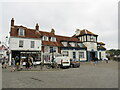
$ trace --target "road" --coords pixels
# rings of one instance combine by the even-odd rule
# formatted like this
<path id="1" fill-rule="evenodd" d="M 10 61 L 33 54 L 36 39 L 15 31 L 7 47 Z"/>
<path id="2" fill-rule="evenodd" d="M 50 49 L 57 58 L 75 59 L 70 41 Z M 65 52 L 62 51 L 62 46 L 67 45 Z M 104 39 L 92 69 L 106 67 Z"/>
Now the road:
<path id="1" fill-rule="evenodd" d="M 56 71 L 27 71 L 11 72 L 7 70 L 3 69 L 2 72 L 2 87 L 5 88 L 118 88 L 118 63 L 113 61 L 108 62 L 110 63 L 100 62 L 95 66 L 89 62 L 82 62 L 80 68 L 74 68 L 64 69 Z"/>

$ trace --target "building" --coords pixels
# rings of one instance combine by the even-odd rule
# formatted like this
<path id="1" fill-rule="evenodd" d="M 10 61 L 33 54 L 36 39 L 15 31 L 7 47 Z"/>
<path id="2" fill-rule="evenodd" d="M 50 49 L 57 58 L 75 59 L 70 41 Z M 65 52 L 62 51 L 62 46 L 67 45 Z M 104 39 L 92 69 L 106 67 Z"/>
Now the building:
<path id="1" fill-rule="evenodd" d="M 48 62 L 52 62 L 51 61 L 53 57 L 63 56 L 67 56 L 71 58 L 72 59 L 80 59 L 80 61 L 89 61 L 93 60 L 94 57 L 98 57 L 98 59 L 105 58 L 106 58 L 106 53 L 105 55 L 106 50 L 105 45 L 104 43 L 100 42 L 97 41 L 98 35 L 95 34 L 87 30 L 86 29 L 82 30 L 77 29 L 74 35 L 70 37 L 66 36 L 57 35 L 55 34 L 55 30 L 53 29 L 52 28 L 50 32 L 46 32 L 39 29 L 39 25 L 37 24 L 36 23 L 35 29 L 30 29 L 26 27 L 22 26 L 18 26 L 14 25 L 14 19 L 12 18 L 11 22 L 10 39 L 10 51 L 11 51 L 10 55 L 10 59 L 15 57 L 17 54 L 20 58 L 20 60 L 24 57 L 31 55 L 34 57 L 36 57 L 35 59 L 43 61 L 44 63 Z"/>
<path id="2" fill-rule="evenodd" d="M 0 46 L 0 60 L 4 58 L 8 59 L 8 47 L 2 44 Z"/>
<path id="3" fill-rule="evenodd" d="M 10 60 L 9 64 L 11 64 L 11 59 L 14 58 L 16 57 L 14 56 L 19 56 L 19 61 L 23 59 L 25 59 L 29 56 L 33 56 L 35 60 L 39 60 L 40 62 L 41 58 L 40 56 L 41 52 L 41 40 L 39 30 L 38 31 L 39 27 L 37 23 L 36 26 L 34 30 L 33 29 L 29 29 L 25 27 L 21 26 L 18 26 L 14 25 L 14 20 L 12 17 L 11 24 L 10 37 L 9 41 L 10 39 L 9 44 L 10 52 L 9 59 L 10 57 L 9 62 Z"/>

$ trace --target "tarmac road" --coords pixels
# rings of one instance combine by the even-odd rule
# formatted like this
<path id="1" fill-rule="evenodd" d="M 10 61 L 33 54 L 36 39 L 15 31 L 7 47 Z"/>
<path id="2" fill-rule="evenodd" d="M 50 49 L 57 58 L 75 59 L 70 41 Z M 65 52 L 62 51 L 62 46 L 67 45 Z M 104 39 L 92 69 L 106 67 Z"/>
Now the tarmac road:
<path id="1" fill-rule="evenodd" d="M 11 72 L 7 70 L 3 69 L 2 72 L 2 79 L 3 79 L 2 83 L 2 87 L 5 88 L 118 88 L 118 63 L 113 61 L 108 62 L 110 63 L 100 62 L 95 66 L 89 62 L 82 62 L 80 68 L 72 68 L 55 71 L 27 71 Z"/>

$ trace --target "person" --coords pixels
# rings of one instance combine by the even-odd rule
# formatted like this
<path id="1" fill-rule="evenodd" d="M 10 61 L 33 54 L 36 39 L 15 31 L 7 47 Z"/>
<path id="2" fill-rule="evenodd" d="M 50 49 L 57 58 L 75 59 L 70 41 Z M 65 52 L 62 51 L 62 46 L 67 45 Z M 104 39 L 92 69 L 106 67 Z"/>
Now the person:
<path id="1" fill-rule="evenodd" d="M 32 61 L 33 63 L 33 59 L 30 55 L 28 59 L 29 67 L 30 69 L 33 64 Z"/>
<path id="2" fill-rule="evenodd" d="M 102 63 L 104 61 L 104 57 L 102 57 Z"/>
<path id="3" fill-rule="evenodd" d="M 11 72 L 12 72 L 16 70 L 15 64 L 15 60 L 16 59 L 12 58 L 11 67 L 12 67 Z"/>
<path id="4" fill-rule="evenodd" d="M 32 61 L 34 61 L 32 56 L 30 56 L 30 60 L 32 64 L 32 67 L 34 62 Z"/>
<path id="5" fill-rule="evenodd" d="M 19 68 L 19 58 L 17 54 L 15 58 L 16 69 L 18 70 Z"/>
<path id="6" fill-rule="evenodd" d="M 5 68 L 6 70 L 7 66 L 6 57 L 3 57 L 2 64 L 2 68 Z"/>
<path id="7" fill-rule="evenodd" d="M 23 68 L 23 60 L 21 60 L 20 63 L 20 70 L 24 69 Z"/>
<path id="8" fill-rule="evenodd" d="M 110 63 L 108 61 L 108 58 L 106 58 L 106 63 Z"/>
<path id="9" fill-rule="evenodd" d="M 2 68 L 4 68 L 5 60 L 2 60 Z"/>
<path id="10" fill-rule="evenodd" d="M 26 69 L 29 69 L 30 67 L 30 60 L 28 56 L 26 59 Z"/>
<path id="11" fill-rule="evenodd" d="M 96 65 L 98 62 L 98 58 L 96 57 L 94 57 L 94 64 Z"/>

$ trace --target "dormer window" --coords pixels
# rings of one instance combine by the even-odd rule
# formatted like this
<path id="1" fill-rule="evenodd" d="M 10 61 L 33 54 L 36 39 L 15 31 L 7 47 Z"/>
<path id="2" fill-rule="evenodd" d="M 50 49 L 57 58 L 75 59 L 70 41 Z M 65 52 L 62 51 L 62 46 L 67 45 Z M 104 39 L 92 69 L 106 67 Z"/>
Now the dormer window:
<path id="1" fill-rule="evenodd" d="M 83 43 L 79 43 L 77 44 L 81 47 L 83 47 Z"/>
<path id="2" fill-rule="evenodd" d="M 65 46 L 67 46 L 67 42 L 63 42 L 61 43 Z"/>
<path id="3" fill-rule="evenodd" d="M 70 44 L 73 48 L 74 47 L 77 45 L 75 42 L 70 42 Z"/>
<path id="4" fill-rule="evenodd" d="M 19 28 L 18 35 L 20 36 L 24 36 L 25 34 L 25 30 L 21 28 Z"/>
<path id="5" fill-rule="evenodd" d="M 47 36 L 43 36 L 42 40 L 47 41 L 48 41 L 48 37 Z"/>
<path id="6" fill-rule="evenodd" d="M 55 37 L 51 37 L 51 41 L 56 42 L 56 38 Z"/>

